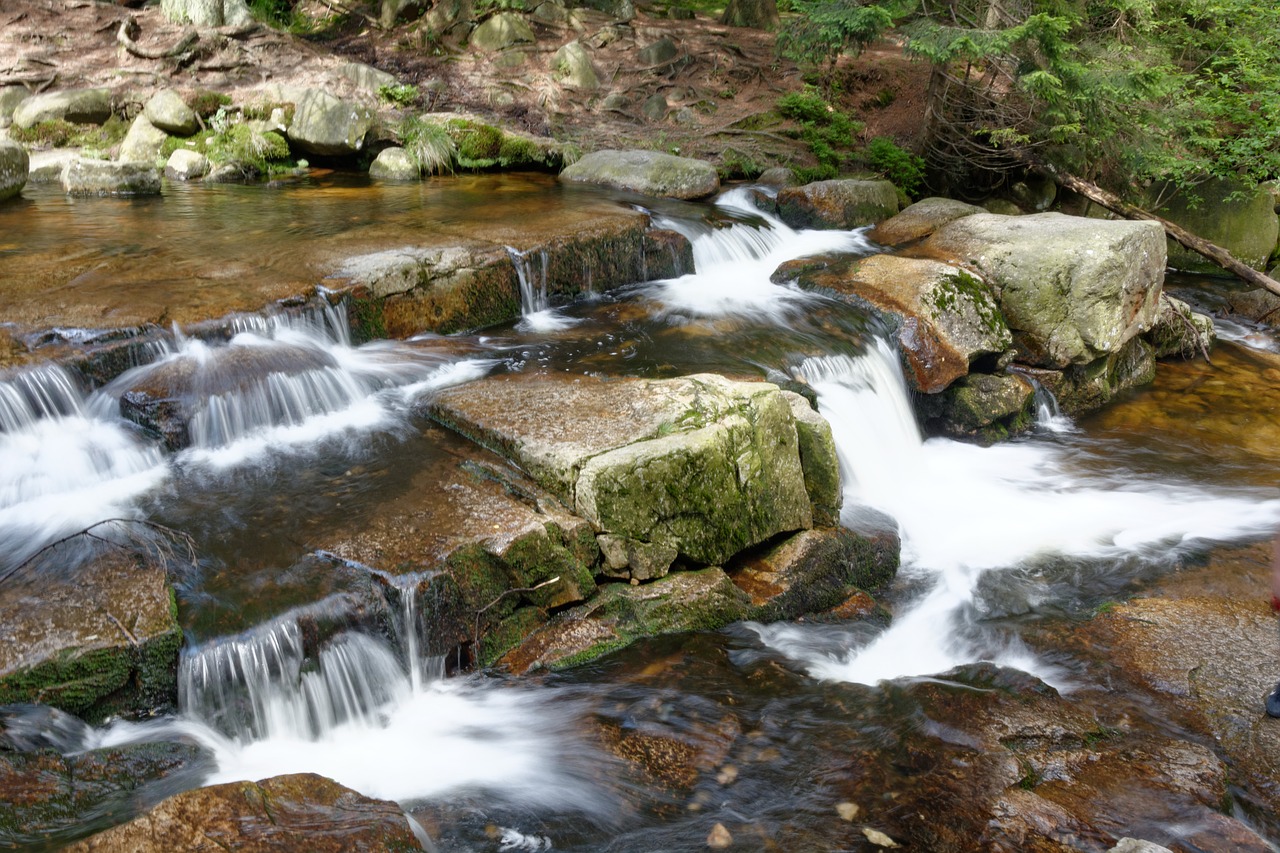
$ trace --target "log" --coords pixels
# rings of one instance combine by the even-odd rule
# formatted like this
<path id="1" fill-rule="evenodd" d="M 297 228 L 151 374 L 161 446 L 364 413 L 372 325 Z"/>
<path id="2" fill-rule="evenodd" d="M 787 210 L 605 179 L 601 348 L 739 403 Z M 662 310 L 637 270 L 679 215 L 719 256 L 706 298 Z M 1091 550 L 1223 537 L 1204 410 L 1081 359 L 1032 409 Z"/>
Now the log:
<path id="1" fill-rule="evenodd" d="M 1159 223 L 1170 237 L 1189 249 L 1207 258 L 1246 282 L 1254 284 L 1280 296 L 1280 283 L 1266 274 L 1244 264 L 1237 259 L 1226 249 L 1193 234 L 1175 223 L 1128 203 L 1111 193 L 1092 183 L 1044 164 L 1030 163 L 1031 168 L 1038 173 L 1049 177 L 1062 187 L 1069 189 L 1128 219 L 1153 221 Z"/>

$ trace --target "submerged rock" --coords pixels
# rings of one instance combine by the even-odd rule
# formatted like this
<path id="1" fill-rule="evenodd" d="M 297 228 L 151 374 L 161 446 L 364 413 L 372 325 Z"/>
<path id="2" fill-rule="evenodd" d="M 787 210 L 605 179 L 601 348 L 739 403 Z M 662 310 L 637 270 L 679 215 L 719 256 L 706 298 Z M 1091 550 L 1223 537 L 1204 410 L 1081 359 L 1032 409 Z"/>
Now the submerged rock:
<path id="1" fill-rule="evenodd" d="M 77 159 L 67 163 L 60 177 L 64 191 L 73 196 L 136 196 L 159 195 L 161 191 L 161 178 L 159 168 L 149 163 Z"/>
<path id="2" fill-rule="evenodd" d="M 94 88 L 61 91 L 33 96 L 19 104 L 12 115 L 13 124 L 26 130 L 41 122 L 61 119 L 70 123 L 101 124 L 111 117 L 113 111 L 110 90 L 103 88 Z"/>
<path id="3" fill-rule="evenodd" d="M 896 214 L 899 208 L 897 189 L 889 181 L 842 179 L 816 182 L 779 191 L 776 198 L 778 216 L 787 224 L 795 228 L 824 228 L 849 229 L 880 222 Z"/>
<path id="4" fill-rule="evenodd" d="M 402 809 L 396 803 L 369 798 L 316 774 L 296 774 L 252 782 L 238 782 L 197 789 L 169 798 L 144 815 L 66 848 L 71 853 L 170 853 L 177 850 L 220 849 L 251 850 L 305 850 L 321 853 L 328 851 L 414 851 L 422 849 Z"/>
<path id="5" fill-rule="evenodd" d="M 561 180 L 573 182 L 596 184 L 653 196 L 687 199 L 704 198 L 719 190 L 719 178 L 713 165 L 704 161 L 646 150 L 603 150 L 590 153 L 562 171 Z"/>
<path id="6" fill-rule="evenodd" d="M 47 562 L 32 563 L 23 575 L 0 586 L 0 703 L 39 701 L 95 721 L 113 713 L 145 711 L 174 702 L 175 674 L 182 637 L 176 621 L 176 608 L 163 565 L 116 548 L 74 567 L 57 567 Z"/>
<path id="7" fill-rule="evenodd" d="M 1101 221 L 1048 213 L 1019 217 L 978 214 L 955 220 L 937 231 L 921 247 L 928 256 L 973 267 L 998 292 L 1001 311 L 1011 331 L 1019 362 L 1052 369 L 1087 364 L 1120 351 L 1128 341 L 1151 327 L 1156 321 L 1165 265 L 1164 230 L 1154 222 Z"/>
<path id="8" fill-rule="evenodd" d="M 17 196 L 27 183 L 30 167 L 29 155 L 23 145 L 7 140 L 0 140 L 0 201 Z"/>
<path id="9" fill-rule="evenodd" d="M 879 224 L 869 232 L 868 237 L 875 242 L 886 246 L 895 247 L 920 240 L 932 234 L 944 225 L 966 216 L 983 213 L 984 208 L 947 198 L 931 197 L 912 204 L 891 218 Z"/>

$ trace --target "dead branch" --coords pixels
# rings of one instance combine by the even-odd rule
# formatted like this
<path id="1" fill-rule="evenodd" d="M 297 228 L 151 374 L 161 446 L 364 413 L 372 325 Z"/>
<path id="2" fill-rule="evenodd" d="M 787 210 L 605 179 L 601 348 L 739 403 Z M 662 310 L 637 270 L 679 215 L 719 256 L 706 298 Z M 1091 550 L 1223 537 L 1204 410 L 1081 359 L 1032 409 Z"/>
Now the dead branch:
<path id="1" fill-rule="evenodd" d="M 199 33 L 194 30 L 188 30 L 175 44 L 168 48 L 156 49 L 149 49 L 141 46 L 135 41 L 135 37 L 141 30 L 136 20 L 130 17 L 121 22 L 117 35 L 117 41 L 132 55 L 140 58 L 155 60 L 187 56 L 190 50 L 199 40 Z"/>
<path id="2" fill-rule="evenodd" d="M 31 565 L 44 555 L 73 540 L 81 538 L 100 542 L 109 547 L 126 549 L 140 546 L 159 560 L 169 560 L 178 558 L 176 546 L 181 546 L 185 552 L 183 558 L 186 562 L 194 564 L 197 560 L 196 544 L 190 535 L 158 523 L 140 519 L 122 518 L 109 518 L 97 522 L 45 545 L 23 561 L 0 576 L 0 584 Z M 111 524 L 132 525 L 161 534 L 161 540 L 147 539 L 132 534 L 124 543 L 95 534 L 93 530 Z"/>
<path id="3" fill-rule="evenodd" d="M 141 647 L 137 639 L 123 624 L 113 613 L 106 612 L 107 617 L 114 623 L 135 648 Z"/>
<path id="4" fill-rule="evenodd" d="M 561 577 L 557 576 L 529 588 L 517 588 L 504 591 L 482 608 L 476 611 L 473 632 L 473 645 L 478 647 L 481 618 L 485 613 L 504 599 L 507 595 L 530 593 L 560 581 Z"/>
<path id="5" fill-rule="evenodd" d="M 1162 291 L 1161 295 L 1161 299 L 1165 301 L 1174 315 L 1181 321 L 1191 335 L 1194 342 L 1208 364 L 1213 364 L 1208 351 L 1202 339 L 1199 331 L 1188 317 L 1173 304 L 1166 293 Z"/>

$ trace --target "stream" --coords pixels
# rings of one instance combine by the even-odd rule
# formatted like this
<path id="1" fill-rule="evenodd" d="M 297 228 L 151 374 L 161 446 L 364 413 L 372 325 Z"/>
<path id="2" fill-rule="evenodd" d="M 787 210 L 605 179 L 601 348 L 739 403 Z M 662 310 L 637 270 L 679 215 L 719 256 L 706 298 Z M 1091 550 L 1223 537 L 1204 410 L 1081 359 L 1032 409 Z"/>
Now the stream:
<path id="1" fill-rule="evenodd" d="M 177 581 L 183 648 L 177 715 L 83 731 L 73 752 L 143 742 L 197 744 L 204 757 L 186 776 L 143 783 L 131 810 L 189 786 L 312 771 L 373 797 L 395 800 L 415 819 L 428 850 L 701 851 L 715 822 L 732 828 L 736 850 L 868 850 L 834 806 L 851 801 L 888 828 L 898 803 L 930 802 L 914 785 L 922 762 L 952 755 L 968 704 L 957 701 L 953 720 L 931 694 L 941 675 L 986 662 L 1025 673 L 1106 720 L 1133 719 L 1145 730 L 1194 739 L 1143 697 L 1112 692 L 1100 662 L 1046 642 L 1108 604 L 1219 552 L 1267 540 L 1280 520 L 1275 427 L 1273 393 L 1257 366 L 1280 371 L 1276 337 L 1224 322 L 1215 365 L 1162 364 L 1154 385 L 1077 424 L 1055 413 L 1047 400 L 1033 434 L 989 448 L 921 435 L 893 345 L 872 317 L 769 279 L 780 262 L 812 254 L 879 252 L 861 232 L 796 231 L 754 208 L 746 190 L 730 190 L 711 216 L 694 204 L 654 209 L 655 221 L 692 239 L 696 273 L 552 305 L 546 297 L 545 260 L 512 251 L 527 303 L 522 320 L 472 335 L 352 344 L 341 305 L 246 317 L 226 340 L 200 340 L 175 329 L 144 363 L 97 390 L 52 364 L 0 376 L 0 569 L 13 570 L 46 544 L 104 518 L 139 518 L 190 534 L 200 560 Z M 697 372 L 808 382 L 835 434 L 845 489 L 844 524 L 893 524 L 902 539 L 902 571 L 885 597 L 893 622 L 808 621 L 735 625 L 721 632 L 650 640 L 573 670 L 514 678 L 492 673 L 457 674 L 428 648 L 429 616 L 406 605 L 393 636 L 349 630 L 326 642 L 316 666 L 307 664 L 297 613 L 341 582 L 315 580 L 322 545 L 353 535 L 452 461 L 462 440 L 420 414 L 432 392 L 488 375 L 538 372 L 668 378 Z M 180 372 L 198 399 L 188 447 L 174 452 L 120 416 L 121 394 L 160 371 Z M 330 207 L 307 213 L 303 188 L 278 194 L 297 227 L 265 270 L 278 268 L 345 224 Z M 638 772 L 605 745 L 632 732 L 687 745 L 666 777 Z M 1179 849 L 1216 849 L 1155 799 L 1131 816 L 1131 833 Z M 15 839 L 31 849 L 49 849 L 131 816 L 110 810 L 85 814 L 75 825 Z M 79 199 L 61 227 L 111 232 Z M 1236 813 L 1265 837 L 1280 839 L 1280 821 L 1247 810 Z M 526 212 L 555 188 L 509 182 Z M 379 194 L 379 209 L 401 225 L 415 202 Z M 236 210 L 270 203 L 235 187 Z M 221 245 L 205 234 L 196 250 L 215 254 Z M 132 206 L 146 222 L 156 215 L 150 204 Z M 333 203 L 363 197 L 347 187 Z"/>

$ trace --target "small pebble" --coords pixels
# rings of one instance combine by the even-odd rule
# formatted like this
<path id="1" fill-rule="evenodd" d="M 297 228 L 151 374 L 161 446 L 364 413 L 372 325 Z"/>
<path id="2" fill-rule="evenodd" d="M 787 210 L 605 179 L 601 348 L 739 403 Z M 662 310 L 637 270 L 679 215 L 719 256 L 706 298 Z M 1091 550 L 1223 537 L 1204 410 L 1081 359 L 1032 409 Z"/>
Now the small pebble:
<path id="1" fill-rule="evenodd" d="M 860 810 L 859 806 L 853 803 L 845 801 L 837 804 L 835 808 L 840 817 L 845 821 L 852 822 L 856 817 Z"/>
<path id="2" fill-rule="evenodd" d="M 895 848 L 900 846 L 887 835 L 877 830 L 867 827 L 863 827 L 862 832 L 869 842 L 880 847 L 889 848 Z"/>
<path id="3" fill-rule="evenodd" d="M 732 845 L 733 839 L 729 831 L 722 824 L 718 823 L 714 825 L 707 838 L 707 846 L 712 849 L 726 849 Z"/>
<path id="4" fill-rule="evenodd" d="M 729 785 L 736 781 L 738 775 L 738 771 L 736 767 L 732 765 L 725 765 L 716 777 L 718 783 L 724 786 Z"/>

